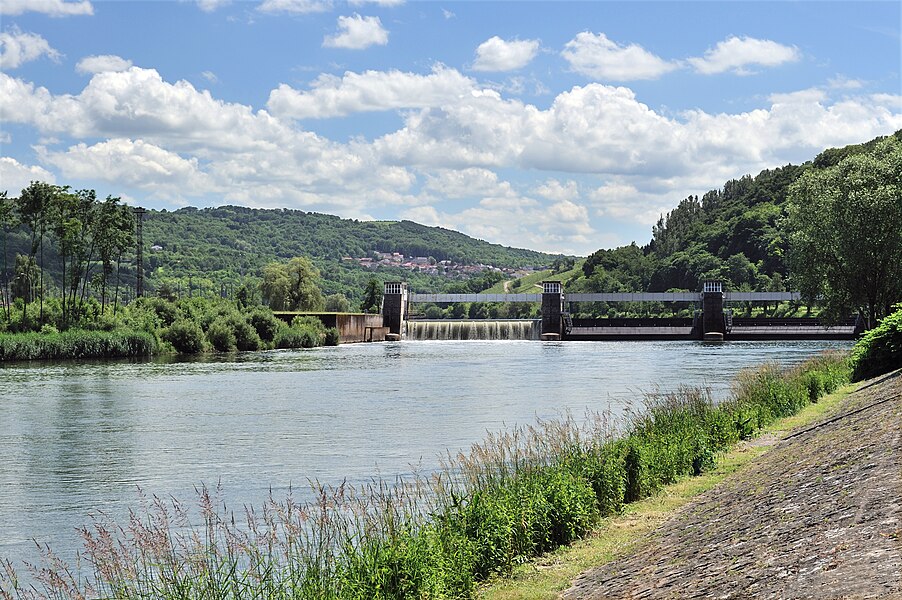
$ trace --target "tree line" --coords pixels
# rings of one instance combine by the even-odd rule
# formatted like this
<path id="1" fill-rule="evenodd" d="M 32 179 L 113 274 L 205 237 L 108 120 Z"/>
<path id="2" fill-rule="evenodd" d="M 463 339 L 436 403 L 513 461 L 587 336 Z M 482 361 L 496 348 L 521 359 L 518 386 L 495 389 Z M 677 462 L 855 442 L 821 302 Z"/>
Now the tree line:
<path id="1" fill-rule="evenodd" d="M 68 187 L 33 181 L 18 197 L 10 198 L 7 192 L 0 193 L 0 222 L 3 232 L 2 298 L 0 302 L 6 322 L 12 321 L 14 304 L 18 301 L 23 328 L 29 326 L 26 306 L 33 301 L 39 303 L 38 320 L 43 324 L 45 317 L 45 301 L 52 296 L 59 302 L 60 324 L 65 328 L 77 325 L 87 316 L 86 311 L 95 297 L 98 301 L 97 309 L 102 315 L 109 305 L 118 306 L 120 295 L 120 274 L 126 253 L 135 247 L 135 221 L 131 209 L 122 203 L 121 198 L 109 196 L 100 201 L 94 190 L 74 190 Z M 27 235 L 26 252 L 15 254 L 14 263 L 10 266 L 9 243 L 12 234 Z M 56 286 L 47 272 L 51 261 L 58 278 Z"/>
<path id="2" fill-rule="evenodd" d="M 687 198 L 654 225 L 650 242 L 644 246 L 633 244 L 612 249 L 601 249 L 587 257 L 579 274 L 566 284 L 569 291 L 611 292 L 699 290 L 702 281 L 716 278 L 735 291 L 800 291 L 807 305 L 820 304 L 828 317 L 842 318 L 859 313 L 871 327 L 891 310 L 893 304 L 902 300 L 902 131 L 861 144 L 826 150 L 811 161 L 799 166 L 789 165 L 727 182 L 723 188 Z"/>

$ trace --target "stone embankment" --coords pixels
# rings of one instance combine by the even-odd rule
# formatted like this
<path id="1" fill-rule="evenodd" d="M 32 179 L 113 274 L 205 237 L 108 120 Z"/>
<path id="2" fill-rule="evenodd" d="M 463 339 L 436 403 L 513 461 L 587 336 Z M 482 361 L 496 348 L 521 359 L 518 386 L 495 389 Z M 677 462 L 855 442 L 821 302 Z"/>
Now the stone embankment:
<path id="1" fill-rule="evenodd" d="M 838 410 L 819 423 L 787 435 L 751 465 L 684 508 L 627 556 L 583 573 L 563 595 L 566 600 L 711 598 L 726 599 L 753 598 L 902 598 L 902 371 L 868 381 L 843 401 Z"/>

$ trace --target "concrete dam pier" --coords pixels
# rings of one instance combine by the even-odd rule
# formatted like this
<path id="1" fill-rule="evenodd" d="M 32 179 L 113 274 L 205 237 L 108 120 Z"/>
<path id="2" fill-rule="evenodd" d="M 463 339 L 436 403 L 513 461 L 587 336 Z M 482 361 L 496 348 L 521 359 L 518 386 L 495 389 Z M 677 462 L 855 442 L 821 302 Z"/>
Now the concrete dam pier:
<path id="1" fill-rule="evenodd" d="M 387 282 L 384 289 L 382 314 L 386 340 L 417 339 L 527 339 L 583 341 L 614 340 L 690 340 L 722 341 L 727 340 L 834 339 L 854 339 L 863 329 L 861 323 L 854 319 L 838 324 L 826 324 L 815 318 L 735 318 L 727 307 L 729 302 L 769 302 L 796 301 L 801 298 L 798 292 L 727 292 L 720 281 L 705 281 L 701 292 L 633 293 L 583 293 L 565 294 L 561 281 L 547 281 L 542 283 L 542 294 L 409 294 L 406 282 Z M 409 304 L 426 302 L 440 304 L 463 302 L 541 302 L 541 319 L 508 322 L 485 320 L 409 320 Z M 670 302 L 693 303 L 696 307 L 693 318 L 619 318 L 574 319 L 567 308 L 575 302 Z"/>

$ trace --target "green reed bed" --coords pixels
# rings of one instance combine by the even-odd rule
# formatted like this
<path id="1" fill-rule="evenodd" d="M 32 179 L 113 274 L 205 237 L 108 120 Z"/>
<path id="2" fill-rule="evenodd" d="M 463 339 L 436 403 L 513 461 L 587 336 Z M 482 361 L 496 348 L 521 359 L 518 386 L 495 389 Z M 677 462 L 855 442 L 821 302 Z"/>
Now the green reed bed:
<path id="1" fill-rule="evenodd" d="M 318 598 L 331 599 L 416 598 L 468 598 L 480 580 L 509 573 L 515 565 L 585 535 L 602 516 L 618 512 L 624 504 L 653 494 L 663 486 L 711 467 L 721 452 L 775 420 L 791 414 L 849 380 L 846 357 L 830 353 L 786 371 L 771 365 L 743 373 L 736 381 L 731 400 L 715 404 L 704 390 L 686 389 L 647 398 L 644 406 L 615 423 L 604 415 L 589 415 L 581 421 L 570 416 L 490 436 L 467 453 L 447 456 L 438 473 L 390 484 L 378 481 L 358 489 L 314 487 L 316 502 L 271 499 L 260 508 L 233 513 L 206 490 L 199 491 L 199 518 L 177 502 L 154 499 L 121 525 L 99 521 L 84 530 L 84 559 L 94 572 L 87 582 L 50 555 L 31 570 L 37 584 L 27 589 L 17 586 L 12 564 L 0 570 L 0 598 L 57 597 L 143 598 Z"/>
<path id="2" fill-rule="evenodd" d="M 151 355 L 156 347 L 155 337 L 145 332 L 68 330 L 64 332 L 0 334 L 0 361 L 51 359 L 142 357 Z"/>

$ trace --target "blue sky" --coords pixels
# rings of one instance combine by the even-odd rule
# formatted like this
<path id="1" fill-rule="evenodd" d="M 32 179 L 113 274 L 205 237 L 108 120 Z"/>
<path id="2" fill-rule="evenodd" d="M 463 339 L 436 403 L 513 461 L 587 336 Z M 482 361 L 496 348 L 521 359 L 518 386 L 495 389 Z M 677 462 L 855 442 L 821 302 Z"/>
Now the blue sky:
<path id="1" fill-rule="evenodd" d="M 489 241 L 547 251 L 579 254 L 650 238 L 651 225 L 684 197 L 720 187 L 728 179 L 811 158 L 823 148 L 861 142 L 902 128 L 900 2 L 433 2 L 308 0 L 182 1 L 2 0 L 0 12 L 0 187 L 13 195 L 35 178 L 123 197 L 127 202 L 154 208 L 232 204 L 303 209 L 362 219 L 405 219 L 452 228 Z"/>

